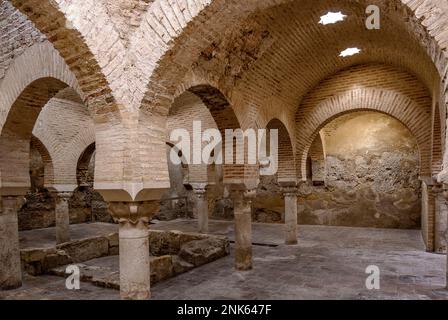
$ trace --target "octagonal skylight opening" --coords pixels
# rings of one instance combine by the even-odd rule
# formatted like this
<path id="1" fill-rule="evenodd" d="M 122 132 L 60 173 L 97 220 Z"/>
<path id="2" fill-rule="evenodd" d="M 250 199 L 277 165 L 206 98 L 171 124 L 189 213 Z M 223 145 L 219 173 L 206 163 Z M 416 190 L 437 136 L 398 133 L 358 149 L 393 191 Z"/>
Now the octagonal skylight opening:
<path id="1" fill-rule="evenodd" d="M 352 47 L 354 48 L 348 48 L 343 51 L 340 53 L 340 57 L 347 57 L 355 55 L 360 53 L 361 51 L 362 50 L 356 47 Z"/>
<path id="2" fill-rule="evenodd" d="M 341 12 L 328 12 L 328 13 L 320 17 L 321 19 L 319 23 L 323 25 L 334 24 L 338 22 L 344 21 L 347 16 L 348 15 L 345 15 Z"/>

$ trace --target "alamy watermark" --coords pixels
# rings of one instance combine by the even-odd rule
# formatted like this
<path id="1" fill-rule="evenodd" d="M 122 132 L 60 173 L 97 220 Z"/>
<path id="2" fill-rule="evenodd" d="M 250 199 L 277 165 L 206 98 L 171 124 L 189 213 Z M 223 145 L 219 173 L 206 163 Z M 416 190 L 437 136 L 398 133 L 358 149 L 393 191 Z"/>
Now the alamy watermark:
<path id="1" fill-rule="evenodd" d="M 176 129 L 171 132 L 170 139 L 176 145 L 170 150 L 170 162 L 177 165 L 181 164 L 206 165 L 212 164 L 241 165 L 261 165 L 260 175 L 273 175 L 277 173 L 278 169 L 278 129 L 273 129 L 269 130 L 263 129 L 248 129 L 244 131 L 240 129 L 226 129 L 223 138 L 221 132 L 217 129 L 207 129 L 203 131 L 201 121 L 193 121 L 193 137 L 187 129 Z"/>
<path id="2" fill-rule="evenodd" d="M 65 273 L 70 276 L 68 276 L 65 283 L 67 291 L 68 290 L 80 290 L 80 270 L 78 266 L 76 265 L 71 265 L 67 266 Z"/>
<path id="3" fill-rule="evenodd" d="M 370 274 L 367 278 L 365 283 L 368 290 L 380 290 L 380 268 L 375 265 L 371 265 L 366 268 L 366 274 Z"/>
<path id="4" fill-rule="evenodd" d="M 379 30 L 381 27 L 381 23 L 380 8 L 376 5 L 369 5 L 366 9 L 366 14 L 370 15 L 366 18 L 366 28 L 369 30 Z"/>

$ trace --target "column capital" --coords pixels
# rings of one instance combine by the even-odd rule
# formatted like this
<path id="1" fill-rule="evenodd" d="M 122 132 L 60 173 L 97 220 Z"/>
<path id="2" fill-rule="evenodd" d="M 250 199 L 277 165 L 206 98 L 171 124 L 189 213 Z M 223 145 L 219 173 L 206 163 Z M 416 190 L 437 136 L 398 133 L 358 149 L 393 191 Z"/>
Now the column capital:
<path id="1" fill-rule="evenodd" d="M 73 196 L 74 192 L 70 191 L 51 191 L 51 194 L 58 199 L 62 200 L 66 200 L 67 201 Z"/>
<path id="2" fill-rule="evenodd" d="M 298 197 L 299 193 L 299 189 L 296 187 L 284 187 L 280 189 L 283 195 L 283 197 Z"/>
<path id="3" fill-rule="evenodd" d="M 200 196 L 205 196 L 207 192 L 208 185 L 207 184 L 197 183 L 198 184 L 194 183 L 195 184 L 191 184 L 191 186 L 195 195 Z"/>
<path id="4" fill-rule="evenodd" d="M 129 222 L 133 224 L 137 224 L 140 222 L 149 223 L 150 219 L 156 214 L 159 209 L 160 205 L 160 201 L 151 200 L 153 201 L 133 202 L 109 202 L 109 210 L 113 218 L 120 223 Z"/>
<path id="5" fill-rule="evenodd" d="M 24 196 L 19 196 L 3 195 L 5 196 L 1 196 L 1 200 L 0 213 L 4 212 L 7 209 L 16 211 L 18 210 L 25 204 L 26 200 Z"/>
<path id="6" fill-rule="evenodd" d="M 245 200 L 250 201 L 256 198 L 257 190 L 255 189 L 251 189 L 237 188 L 231 187 L 229 190 L 229 194 L 232 199 L 242 198 Z"/>
<path id="7" fill-rule="evenodd" d="M 442 186 L 442 193 L 444 198 L 448 201 L 448 184 L 443 183 Z"/>

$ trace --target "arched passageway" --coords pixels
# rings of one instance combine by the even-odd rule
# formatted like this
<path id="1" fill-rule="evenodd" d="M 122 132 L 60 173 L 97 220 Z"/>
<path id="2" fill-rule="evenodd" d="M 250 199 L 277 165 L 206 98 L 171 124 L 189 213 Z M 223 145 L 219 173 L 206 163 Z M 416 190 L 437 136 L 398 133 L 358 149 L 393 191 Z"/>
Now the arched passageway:
<path id="1" fill-rule="evenodd" d="M 150 279 L 147 235 L 149 222 L 159 210 L 161 197 L 170 189 L 169 160 L 166 149 L 167 135 L 174 129 L 183 129 L 190 134 L 194 133 L 193 121 L 200 118 L 206 125 L 202 128 L 216 128 L 221 134 L 227 129 L 279 130 L 279 165 L 276 177 L 260 183 L 260 164 L 223 164 L 218 179 L 224 198 L 230 196 L 235 213 L 237 269 L 248 270 L 252 267 L 251 223 L 252 199 L 269 192 L 275 193 L 284 212 L 279 221 L 286 221 L 287 243 L 297 242 L 295 220 L 303 218 L 309 223 L 385 227 L 417 227 L 418 199 L 421 203 L 423 237 L 428 251 L 443 251 L 446 246 L 442 235 L 446 226 L 446 201 L 441 191 L 448 186 L 446 143 L 447 41 L 448 7 L 437 0 L 402 0 L 376 1 L 382 22 L 379 29 L 366 28 L 366 9 L 370 1 L 331 0 L 225 1 L 178 1 L 156 0 L 120 10 L 106 2 L 90 1 L 11 0 L 0 2 L 0 17 L 8 22 L 1 25 L 3 51 L 0 60 L 0 182 L 2 200 L 0 261 L 6 261 L 0 279 L 0 288 L 20 286 L 17 242 L 17 211 L 21 204 L 20 199 L 31 184 L 29 175 L 30 143 L 40 109 L 52 98 L 73 102 L 65 105 L 89 114 L 92 122 L 76 136 L 53 131 L 43 136 L 35 135 L 45 146 L 53 164 L 52 175 L 49 166 L 45 185 L 64 199 L 56 204 L 59 243 L 67 240 L 67 198 L 78 184 L 76 171 L 79 157 L 88 145 L 96 143 L 94 186 L 108 203 L 110 212 L 119 223 L 122 298 L 146 299 L 150 297 Z M 382 124 L 389 124 L 389 116 L 406 128 L 415 141 L 394 149 L 385 140 L 381 147 L 388 149 L 362 155 L 337 144 L 325 128 L 357 112 L 375 112 L 380 114 Z M 212 165 L 190 164 L 187 185 L 194 190 L 200 231 L 207 232 L 209 212 L 207 187 L 212 184 Z M 64 136 L 69 149 L 56 149 L 42 137 Z M 323 16 L 332 10 L 341 11 L 346 17 L 334 23 L 321 23 Z M 383 171 L 377 161 L 392 162 L 390 170 Z M 364 204 L 369 209 L 362 213 L 352 199 Z M 270 215 L 268 204 L 260 204 L 266 212 L 256 217 Z M 372 167 L 378 174 L 374 178 L 365 173 Z M 355 156 L 355 162 L 347 158 L 342 149 Z M 307 197 L 320 189 L 316 200 Z M 45 149 L 38 147 L 45 164 Z M 245 149 L 242 158 L 248 158 L 251 151 Z M 388 196 L 390 183 L 397 188 Z M 350 47 L 355 55 L 344 55 Z"/>

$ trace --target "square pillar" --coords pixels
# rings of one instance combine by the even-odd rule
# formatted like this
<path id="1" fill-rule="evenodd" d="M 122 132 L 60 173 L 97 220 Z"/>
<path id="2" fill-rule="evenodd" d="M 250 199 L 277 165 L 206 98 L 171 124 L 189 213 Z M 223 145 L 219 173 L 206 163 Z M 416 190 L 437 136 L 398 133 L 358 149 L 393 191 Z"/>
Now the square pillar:
<path id="1" fill-rule="evenodd" d="M 19 288 L 22 284 L 22 280 L 21 263 L 19 241 L 18 218 L 18 211 L 24 202 L 24 198 L 21 196 L 4 196 L 1 198 L 2 202 L 2 208 L 0 212 L 0 290 L 7 290 Z"/>

